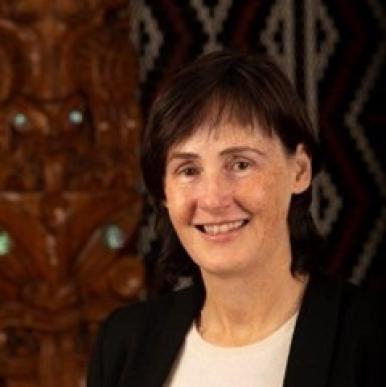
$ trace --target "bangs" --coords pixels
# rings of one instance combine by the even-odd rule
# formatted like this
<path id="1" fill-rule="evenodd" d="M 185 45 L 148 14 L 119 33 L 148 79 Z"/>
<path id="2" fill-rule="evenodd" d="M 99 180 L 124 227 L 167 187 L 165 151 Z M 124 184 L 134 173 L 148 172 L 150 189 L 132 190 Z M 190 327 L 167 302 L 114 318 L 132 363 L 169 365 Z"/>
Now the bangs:
<path id="1" fill-rule="evenodd" d="M 194 101 L 180 99 L 173 108 L 174 112 L 173 119 L 168 119 L 168 125 L 163 140 L 170 147 L 179 143 L 185 140 L 191 136 L 198 130 L 207 130 L 209 135 L 213 132 L 221 132 L 221 127 L 226 124 L 233 124 L 239 129 L 244 129 L 251 132 L 258 130 L 271 137 L 273 133 L 273 119 L 263 99 L 260 99 L 249 90 L 239 86 L 229 87 L 232 85 L 219 85 L 213 90 L 207 90 L 207 95 L 202 95 Z M 170 138 L 165 137 L 172 132 L 174 137 Z"/>
<path id="2" fill-rule="evenodd" d="M 217 130 L 224 124 L 233 124 L 239 127 L 253 131 L 257 129 L 263 130 L 264 134 L 272 135 L 271 120 L 263 110 L 259 103 L 251 96 L 245 94 L 241 95 L 233 90 L 216 90 L 211 97 L 202 108 L 200 114 L 197 118 L 195 124 L 192 128 L 192 132 L 201 127 L 206 127 L 211 131 L 215 129 Z"/>

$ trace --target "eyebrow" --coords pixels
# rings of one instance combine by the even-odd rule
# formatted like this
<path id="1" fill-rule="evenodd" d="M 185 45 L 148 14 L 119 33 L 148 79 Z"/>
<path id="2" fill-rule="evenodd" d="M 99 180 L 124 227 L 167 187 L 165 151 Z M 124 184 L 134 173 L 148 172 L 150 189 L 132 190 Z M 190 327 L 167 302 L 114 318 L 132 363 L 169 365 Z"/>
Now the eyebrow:
<path id="1" fill-rule="evenodd" d="M 265 153 L 262 151 L 258 149 L 252 147 L 246 146 L 235 146 L 237 147 L 232 147 L 225 149 L 219 153 L 221 154 L 219 155 L 224 155 L 236 153 L 249 152 L 253 152 L 258 154 L 261 156 L 265 156 Z"/>
<path id="2" fill-rule="evenodd" d="M 187 152 L 173 152 L 167 159 L 167 161 L 170 161 L 174 159 L 184 160 L 197 159 L 199 158 L 198 154 Z"/>
<path id="3" fill-rule="evenodd" d="M 264 152 L 255 148 L 247 146 L 235 146 L 237 147 L 232 147 L 224 149 L 220 153 L 221 156 L 238 153 L 247 152 L 252 152 L 256 153 L 261 156 L 265 156 Z M 198 154 L 190 152 L 173 152 L 168 158 L 168 162 L 174 159 L 183 160 L 199 159 L 200 158 Z"/>

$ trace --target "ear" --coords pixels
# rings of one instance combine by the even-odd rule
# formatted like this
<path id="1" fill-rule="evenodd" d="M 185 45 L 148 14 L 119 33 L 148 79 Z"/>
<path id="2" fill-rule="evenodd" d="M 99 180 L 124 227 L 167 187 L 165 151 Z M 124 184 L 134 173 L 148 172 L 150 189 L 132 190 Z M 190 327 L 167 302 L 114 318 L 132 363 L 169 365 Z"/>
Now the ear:
<path id="1" fill-rule="evenodd" d="M 311 183 L 312 176 L 312 172 L 311 159 L 307 152 L 306 152 L 304 144 L 298 144 L 294 156 L 294 178 L 293 182 L 292 193 L 299 194 L 303 192 L 308 189 Z"/>

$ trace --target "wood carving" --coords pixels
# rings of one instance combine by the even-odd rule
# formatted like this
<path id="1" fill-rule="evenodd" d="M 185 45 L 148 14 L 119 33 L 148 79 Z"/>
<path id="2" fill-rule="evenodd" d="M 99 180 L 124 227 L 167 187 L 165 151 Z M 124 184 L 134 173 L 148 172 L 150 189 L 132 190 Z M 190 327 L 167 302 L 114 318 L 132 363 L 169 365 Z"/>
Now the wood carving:
<path id="1" fill-rule="evenodd" d="M 84 385 L 84 370 L 89 350 L 99 322 L 107 313 L 119 304 L 138 297 L 143 288 L 144 279 L 142 264 L 128 249 L 140 215 L 141 199 L 136 187 L 138 179 L 137 150 L 138 133 L 141 123 L 135 94 L 137 77 L 135 55 L 129 41 L 129 18 L 127 0 L 0 0 L 0 315 L 0 382 L 9 387 L 71 387 Z"/>

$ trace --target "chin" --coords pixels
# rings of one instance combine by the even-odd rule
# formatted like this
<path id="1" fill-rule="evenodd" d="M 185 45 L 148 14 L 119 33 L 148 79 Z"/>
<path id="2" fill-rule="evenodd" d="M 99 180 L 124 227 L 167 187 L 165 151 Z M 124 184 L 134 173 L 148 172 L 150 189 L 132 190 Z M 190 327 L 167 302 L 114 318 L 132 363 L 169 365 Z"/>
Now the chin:
<path id="1" fill-rule="evenodd" d="M 251 266 L 243 262 L 239 262 L 231 261 L 231 259 L 227 260 L 227 257 L 222 256 L 217 258 L 219 259 L 214 261 L 213 257 L 209 260 L 195 260 L 195 262 L 199 267 L 203 275 L 207 274 L 212 276 L 225 277 L 223 278 L 230 277 L 239 276 L 241 277 L 251 272 Z"/>

